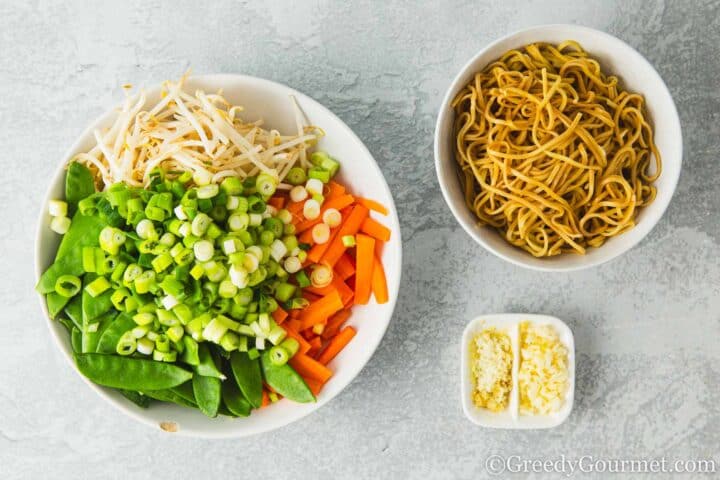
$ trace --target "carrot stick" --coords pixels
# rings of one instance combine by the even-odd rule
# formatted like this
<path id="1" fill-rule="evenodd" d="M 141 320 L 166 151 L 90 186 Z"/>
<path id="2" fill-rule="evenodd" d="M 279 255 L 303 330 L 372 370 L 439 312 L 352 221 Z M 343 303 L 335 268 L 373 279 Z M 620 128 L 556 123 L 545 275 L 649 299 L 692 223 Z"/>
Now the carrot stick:
<path id="1" fill-rule="evenodd" d="M 356 249 L 357 261 L 356 268 L 355 295 L 355 304 L 367 304 L 370 299 L 372 275 L 374 259 L 374 250 L 375 238 L 362 234 L 357 234 L 356 239 L 357 245 Z"/>
<path id="2" fill-rule="evenodd" d="M 281 209 L 284 207 L 285 201 L 285 197 L 275 196 L 269 199 L 267 203 L 277 209 Z"/>
<path id="3" fill-rule="evenodd" d="M 351 212 L 345 219 L 333 241 L 323 257 L 322 256 L 321 262 L 333 267 L 342 255 L 347 249 L 342 241 L 342 237 L 349 235 L 355 235 L 358 231 L 369 212 L 367 208 L 361 205 L 356 205 Z"/>
<path id="4" fill-rule="evenodd" d="M 310 356 L 314 358 L 319 351 L 322 347 L 322 342 L 321 337 L 316 336 L 312 339 L 309 342 L 311 346 L 310 350 L 306 353 Z"/>
<path id="5" fill-rule="evenodd" d="M 281 324 L 286 320 L 288 316 L 288 312 L 283 309 L 282 307 L 278 306 L 278 307 L 272 314 L 273 318 L 277 324 Z"/>
<path id="6" fill-rule="evenodd" d="M 335 292 L 339 294 L 344 305 L 353 295 L 353 292 L 341 278 L 337 276 L 333 276 L 332 282 L 328 285 L 320 288 L 312 286 L 306 287 L 304 290 L 320 296 L 325 296 Z"/>
<path id="7" fill-rule="evenodd" d="M 317 396 L 320 392 L 322 389 L 324 385 L 324 383 L 312 378 L 304 378 L 304 380 L 314 395 Z"/>
<path id="8" fill-rule="evenodd" d="M 307 259 L 314 263 L 318 263 L 329 247 L 337 234 L 339 230 L 339 226 L 331 229 L 330 237 L 326 243 L 322 244 L 315 244 L 308 252 Z M 312 232 L 312 229 L 308 230 Z"/>
<path id="9" fill-rule="evenodd" d="M 311 347 L 309 343 L 299 334 L 297 330 L 290 328 L 288 324 L 283 327 L 288 335 L 286 336 L 293 338 L 298 341 L 300 346 L 298 352 L 300 354 L 304 354 L 308 352 Z"/>
<path id="10" fill-rule="evenodd" d="M 296 372 L 306 379 L 310 378 L 325 383 L 332 375 L 332 371 L 322 364 L 313 359 L 307 355 L 298 353 L 289 360 L 289 364 L 294 368 Z"/>
<path id="11" fill-rule="evenodd" d="M 344 186 L 334 181 L 330 181 L 327 187 L 328 193 L 326 194 L 326 198 L 332 198 L 340 196 L 345 194 L 346 190 Z"/>
<path id="12" fill-rule="evenodd" d="M 390 213 L 387 208 L 381 204 L 373 200 L 359 197 L 355 200 L 360 204 L 363 205 L 370 210 L 372 210 L 382 214 L 386 216 Z"/>
<path id="13" fill-rule="evenodd" d="M 324 365 L 326 365 L 335 358 L 335 357 L 352 339 L 356 335 L 356 331 L 352 326 L 347 326 L 340 331 L 337 335 L 330 340 L 326 347 L 317 358 L 318 362 Z"/>
<path id="14" fill-rule="evenodd" d="M 262 391 L 262 395 L 261 408 L 268 406 L 270 403 L 269 396 L 267 390 L 263 389 Z"/>
<path id="15" fill-rule="evenodd" d="M 306 289 L 303 289 L 302 297 L 312 303 L 313 302 L 314 302 L 320 298 L 318 295 L 312 293 Z M 302 316 L 302 309 L 300 313 L 299 318 Z"/>
<path id="16" fill-rule="evenodd" d="M 375 255 L 379 258 L 383 257 L 382 256 L 383 250 L 385 243 L 385 242 L 378 240 L 376 240 L 375 249 Z"/>
<path id="17" fill-rule="evenodd" d="M 334 291 L 328 295 L 324 296 L 313 302 L 308 306 L 304 308 L 300 315 L 299 319 L 301 323 L 301 331 L 309 328 L 318 323 L 323 323 L 332 315 L 343 308 L 343 302 L 338 292 Z"/>
<path id="18" fill-rule="evenodd" d="M 327 340 L 335 336 L 342 326 L 347 320 L 351 316 L 351 311 L 348 309 L 344 309 L 332 316 L 328 321 L 326 325 L 325 329 L 322 334 L 323 339 Z"/>
<path id="19" fill-rule="evenodd" d="M 353 196 L 348 194 L 344 194 L 330 199 L 326 199 L 322 206 L 320 215 L 318 218 L 311 220 L 306 220 L 299 222 L 296 226 L 296 232 L 302 233 L 322 221 L 322 214 L 330 208 L 341 210 L 346 207 L 353 204 L 355 200 Z"/>
<path id="20" fill-rule="evenodd" d="M 388 303 L 388 290 L 386 278 L 383 265 L 376 254 L 374 260 L 372 276 L 372 291 L 377 303 L 380 304 Z"/>
<path id="21" fill-rule="evenodd" d="M 378 240 L 385 242 L 390 240 L 391 231 L 386 227 L 372 218 L 368 216 L 363 223 L 360 230 L 364 233 L 373 237 Z"/>
<path id="22" fill-rule="evenodd" d="M 313 244 L 312 235 L 312 229 L 307 229 L 298 236 L 298 239 L 299 243 L 309 244 L 311 245 Z"/>
<path id="23" fill-rule="evenodd" d="M 345 252 L 338 260 L 335 265 L 335 272 L 341 279 L 345 280 L 355 274 L 355 266 L 353 261 Z"/>

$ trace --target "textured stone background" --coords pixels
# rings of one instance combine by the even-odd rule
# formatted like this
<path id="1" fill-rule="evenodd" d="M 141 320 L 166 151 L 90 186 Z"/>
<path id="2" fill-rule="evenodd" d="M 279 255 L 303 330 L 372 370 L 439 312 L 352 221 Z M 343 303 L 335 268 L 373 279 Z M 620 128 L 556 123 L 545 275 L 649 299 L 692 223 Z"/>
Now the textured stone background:
<path id="1" fill-rule="evenodd" d="M 720 268 L 718 264 L 720 191 L 717 179 L 720 91 L 720 4 L 716 1 L 437 1 L 420 4 L 393 2 L 107 2 L 0 2 L 0 219 L 0 306 L 0 478 L 37 478 L 198 478 L 239 478 L 263 473 L 278 478 L 394 478 L 482 478 L 484 457 L 495 454 L 542 458 L 594 456 L 617 457 L 719 458 L 720 428 Z M 307 93 L 332 109 L 360 136 L 378 160 L 393 191 L 401 219 L 406 261 L 400 299 L 387 335 L 367 367 L 343 393 L 317 413 L 281 431 L 245 440 L 209 442 L 157 433 L 124 417 L 86 388 L 56 351 L 36 301 L 32 261 L 35 221 L 49 175 L 68 146 L 87 124 L 121 98 L 121 83 L 150 85 L 177 76 L 191 65 L 195 73 L 240 72 L 280 81 Z M 684 169 L 676 195 L 664 219 L 633 252 L 605 266 L 578 273 L 554 275 L 526 271 L 502 262 L 472 242 L 451 217 L 436 185 L 431 148 L 435 114 L 447 84 L 464 61 L 494 38 L 535 23 L 580 23 L 607 31 L 632 44 L 655 65 L 670 87 L 682 118 L 685 141 Z M 462 416 L 458 386 L 459 336 L 466 321 L 477 313 L 522 311 L 552 314 L 566 320 L 574 330 L 578 352 L 576 406 L 567 423 L 551 431 L 491 431 L 475 427 Z"/>

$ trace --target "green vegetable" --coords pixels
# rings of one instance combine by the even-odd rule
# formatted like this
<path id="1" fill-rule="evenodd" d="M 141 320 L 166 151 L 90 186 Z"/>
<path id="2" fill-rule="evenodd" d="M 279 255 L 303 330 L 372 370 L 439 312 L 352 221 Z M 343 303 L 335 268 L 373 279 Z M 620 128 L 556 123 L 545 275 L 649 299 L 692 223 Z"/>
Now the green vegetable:
<path id="1" fill-rule="evenodd" d="M 230 362 L 233 375 L 241 392 L 249 403 L 255 408 L 260 408 L 262 401 L 262 375 L 259 361 L 250 359 L 248 353 L 238 352 L 233 352 L 230 358 Z"/>
<path id="2" fill-rule="evenodd" d="M 71 299 L 70 297 L 64 296 L 56 292 L 51 292 L 46 295 L 46 300 L 48 311 L 50 315 L 50 318 L 55 319 L 60 313 L 64 309 Z"/>
<path id="3" fill-rule="evenodd" d="M 196 375 L 193 376 L 192 382 L 193 392 L 196 399 L 198 408 L 206 415 L 210 417 L 217 416 L 221 400 L 221 387 L 222 381 L 218 378 L 205 376 L 198 374 L 196 369 Z"/>
<path id="4" fill-rule="evenodd" d="M 245 398 L 235 382 L 230 380 L 222 382 L 222 399 L 224 404 L 229 411 L 235 415 L 238 416 L 246 417 L 250 415 L 252 408 L 250 404 Z"/>
<path id="5" fill-rule="evenodd" d="M 75 362 L 81 373 L 94 382 L 100 385 L 122 389 L 143 391 L 150 390 L 160 390 L 175 387 L 189 380 L 193 377 L 192 373 L 176 365 L 135 358 L 89 353 L 74 355 Z"/>
<path id="6" fill-rule="evenodd" d="M 125 313 L 121 313 L 112 320 L 104 330 L 97 343 L 96 352 L 104 354 L 114 354 L 116 351 L 116 347 L 121 337 L 127 332 L 133 329 L 137 325 L 130 315 Z"/>
<path id="7" fill-rule="evenodd" d="M 81 331 L 82 335 L 82 353 L 91 353 L 96 351 L 99 340 L 104 332 L 105 329 L 110 323 L 114 317 L 115 313 L 108 313 L 92 320 L 92 322 L 88 321 L 84 317 Z"/>
<path id="8" fill-rule="evenodd" d="M 198 365 L 196 366 L 196 370 L 199 375 L 213 377 L 221 379 L 225 378 L 218 368 L 213 358 L 207 345 L 202 343 L 198 345 Z"/>
<path id="9" fill-rule="evenodd" d="M 266 351 L 261 355 L 260 360 L 263 376 L 268 385 L 278 393 L 286 398 L 301 403 L 307 403 L 316 401 L 315 397 L 310 389 L 300 375 L 288 364 L 276 365 L 272 363 L 270 351 Z"/>
<path id="10" fill-rule="evenodd" d="M 146 408 L 150 405 L 151 397 L 142 394 L 142 393 L 130 390 L 119 390 L 122 395 L 138 406 L 142 408 Z"/>
<path id="11" fill-rule="evenodd" d="M 191 408 L 197 408 L 197 405 L 193 402 L 189 401 L 185 398 L 174 391 L 174 389 L 164 389 L 162 390 L 144 390 L 143 394 L 148 397 L 156 400 L 178 404 L 178 405 Z"/>
<path id="12" fill-rule="evenodd" d="M 77 162 L 72 162 L 68 167 L 65 182 L 65 198 L 73 210 L 79 201 L 95 193 L 95 187 L 92 174 L 87 167 Z"/>

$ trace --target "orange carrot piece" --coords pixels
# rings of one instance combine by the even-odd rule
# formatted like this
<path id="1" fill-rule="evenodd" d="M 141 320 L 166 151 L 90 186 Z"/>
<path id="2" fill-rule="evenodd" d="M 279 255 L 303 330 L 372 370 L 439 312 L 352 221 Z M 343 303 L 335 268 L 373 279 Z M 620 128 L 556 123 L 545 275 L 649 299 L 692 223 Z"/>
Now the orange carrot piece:
<path id="1" fill-rule="evenodd" d="M 282 324 L 288 317 L 289 313 L 282 308 L 283 307 L 278 306 L 278 307 L 272 314 L 273 318 L 277 324 Z"/>
<path id="2" fill-rule="evenodd" d="M 338 227 L 331 229 L 330 237 L 326 243 L 322 244 L 315 244 L 308 252 L 307 259 L 314 263 L 319 263 L 322 257 L 325 253 L 331 244 L 340 228 Z M 312 229 L 308 230 L 308 231 L 312 232 Z"/>
<path id="3" fill-rule="evenodd" d="M 311 347 L 307 354 L 308 355 L 314 358 L 319 352 L 321 350 L 322 346 L 322 342 L 321 337 L 317 336 L 316 336 L 309 341 Z"/>
<path id="4" fill-rule="evenodd" d="M 356 234 L 356 240 L 357 244 L 356 249 L 357 261 L 356 266 L 355 297 L 354 304 L 367 304 L 370 298 L 373 266 L 374 262 L 374 250 L 375 238 L 362 234 Z"/>
<path id="5" fill-rule="evenodd" d="M 326 199 L 322 206 L 320 215 L 318 218 L 311 220 L 304 220 L 296 225 L 296 232 L 301 233 L 311 228 L 322 221 L 322 214 L 330 208 L 341 210 L 353 204 L 355 200 L 353 196 L 348 194 L 344 194 L 337 197 Z"/>
<path id="6" fill-rule="evenodd" d="M 312 237 L 312 229 L 307 229 L 298 236 L 298 239 L 299 243 L 310 244 L 311 246 L 313 242 Z"/>
<path id="7" fill-rule="evenodd" d="M 335 291 L 313 302 L 302 310 L 299 319 L 301 323 L 301 331 L 309 328 L 316 324 L 325 322 L 332 315 L 343 308 L 343 303 L 339 293 Z"/>
<path id="8" fill-rule="evenodd" d="M 312 378 L 304 378 L 304 380 L 314 395 L 317 397 L 322 389 L 324 385 L 324 383 Z"/>
<path id="9" fill-rule="evenodd" d="M 327 193 L 325 194 L 326 198 L 332 198 L 340 196 L 345 194 L 346 190 L 344 186 L 334 181 L 330 181 L 326 188 L 327 188 Z"/>
<path id="10" fill-rule="evenodd" d="M 376 201 L 369 199 L 359 197 L 355 200 L 360 204 L 363 205 L 370 210 L 372 210 L 386 216 L 389 214 L 389 210 L 383 205 Z"/>
<path id="11" fill-rule="evenodd" d="M 345 252 L 338 260 L 335 265 L 335 274 L 339 275 L 343 280 L 345 280 L 355 274 L 355 266 L 353 261 Z"/>
<path id="12" fill-rule="evenodd" d="M 295 370 L 299 374 L 304 378 L 309 378 L 317 380 L 324 383 L 332 376 L 332 371 L 306 354 L 296 353 L 289 361 L 289 363 Z"/>
<path id="13" fill-rule="evenodd" d="M 375 245 L 375 255 L 379 258 L 383 257 L 382 256 L 383 250 L 385 243 L 385 242 L 378 240 L 376 240 Z"/>
<path id="14" fill-rule="evenodd" d="M 289 321 L 284 326 L 287 336 L 293 338 L 299 342 L 299 348 L 298 353 L 303 354 L 307 353 L 311 347 L 309 343 L 305 339 L 302 335 L 299 334 L 297 330 L 289 327 Z"/>
<path id="15" fill-rule="evenodd" d="M 317 295 L 324 296 L 331 294 L 333 292 L 337 292 L 340 296 L 343 304 L 347 303 L 354 293 L 341 278 L 337 276 L 333 276 L 332 282 L 328 285 L 321 288 L 310 286 L 305 288 L 304 290 Z"/>
<path id="16" fill-rule="evenodd" d="M 364 233 L 373 237 L 378 240 L 385 242 L 390 240 L 391 233 L 390 229 L 368 216 L 363 223 L 360 230 Z"/>
<path id="17" fill-rule="evenodd" d="M 345 219 L 333 241 L 323 257 L 322 256 L 321 262 L 333 267 L 346 250 L 347 248 L 342 241 L 343 236 L 354 235 L 359 231 L 363 221 L 367 218 L 369 212 L 367 208 L 362 205 L 356 205 L 351 212 Z"/>
<path id="18" fill-rule="evenodd" d="M 323 339 L 327 340 L 335 336 L 343 325 L 351 315 L 351 311 L 348 309 L 344 309 L 332 316 L 328 321 L 326 325 L 325 329 L 321 335 Z"/>
<path id="19" fill-rule="evenodd" d="M 280 196 L 274 196 L 269 199 L 267 203 L 277 209 L 281 209 L 284 207 L 285 203 L 285 198 Z"/>
<path id="20" fill-rule="evenodd" d="M 341 330 L 338 334 L 331 339 L 321 354 L 317 357 L 317 361 L 325 366 L 336 357 L 339 352 L 349 343 L 356 334 L 356 330 L 352 326 L 347 326 Z"/>
<path id="21" fill-rule="evenodd" d="M 270 403 L 269 395 L 268 394 L 267 390 L 263 389 L 262 391 L 262 395 L 261 408 L 268 406 Z"/>
<path id="22" fill-rule="evenodd" d="M 303 289 L 302 297 L 311 302 L 311 303 L 316 301 L 321 297 L 305 289 Z M 302 309 L 300 313 L 299 318 L 302 316 Z"/>
<path id="23" fill-rule="evenodd" d="M 376 254 L 374 260 L 372 276 L 372 292 L 378 304 L 382 304 L 387 303 L 389 298 L 387 282 L 384 267 Z"/>

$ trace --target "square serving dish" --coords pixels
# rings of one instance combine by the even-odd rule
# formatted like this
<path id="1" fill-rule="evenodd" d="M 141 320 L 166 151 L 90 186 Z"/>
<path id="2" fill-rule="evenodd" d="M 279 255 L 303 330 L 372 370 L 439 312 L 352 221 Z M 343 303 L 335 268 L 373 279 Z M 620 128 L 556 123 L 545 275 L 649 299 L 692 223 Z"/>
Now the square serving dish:
<path id="1" fill-rule="evenodd" d="M 574 400 L 575 378 L 575 361 L 574 338 L 571 330 L 564 322 L 553 316 L 531 314 L 493 314 L 480 316 L 470 321 L 463 332 L 461 349 L 461 394 L 463 410 L 468 419 L 478 425 L 490 428 L 521 429 L 538 429 L 555 427 L 564 422 L 572 411 Z M 562 342 L 568 350 L 568 388 L 563 406 L 560 411 L 545 415 L 521 415 L 518 410 L 519 401 L 517 376 L 519 364 L 519 326 L 525 320 L 537 325 L 550 325 L 555 328 Z M 476 406 L 472 400 L 473 381 L 471 373 L 469 344 L 473 336 L 488 327 L 494 327 L 507 333 L 510 337 L 513 351 L 512 386 L 508 408 L 501 412 L 492 412 Z"/>

